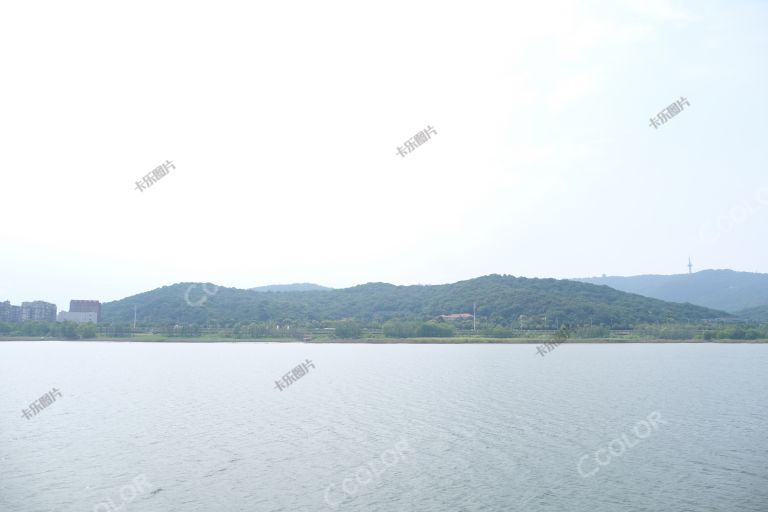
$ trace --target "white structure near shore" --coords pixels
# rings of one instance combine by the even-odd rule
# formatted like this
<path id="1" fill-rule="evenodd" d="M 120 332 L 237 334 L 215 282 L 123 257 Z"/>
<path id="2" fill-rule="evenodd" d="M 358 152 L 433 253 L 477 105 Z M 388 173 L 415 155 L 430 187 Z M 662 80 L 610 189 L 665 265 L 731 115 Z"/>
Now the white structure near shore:
<path id="1" fill-rule="evenodd" d="M 95 312 L 74 312 L 60 311 L 57 317 L 57 321 L 60 322 L 69 321 L 77 323 L 86 323 L 90 322 L 96 324 L 98 320 L 98 314 Z"/>

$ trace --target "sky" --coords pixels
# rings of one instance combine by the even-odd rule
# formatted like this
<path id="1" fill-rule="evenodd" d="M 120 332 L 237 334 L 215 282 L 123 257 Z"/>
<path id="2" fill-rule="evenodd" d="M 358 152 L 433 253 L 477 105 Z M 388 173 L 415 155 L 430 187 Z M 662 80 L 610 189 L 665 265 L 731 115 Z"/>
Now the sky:
<path id="1" fill-rule="evenodd" d="M 5 2 L 0 9 L 0 215 L 0 301 L 47 300 L 66 310 L 70 298 L 110 301 L 178 282 L 209 282 L 237 288 L 306 281 L 339 288 L 365 283 L 428 284 L 447 283 L 493 273 L 553 278 L 685 273 L 689 255 L 696 270 L 715 268 L 767 272 L 768 158 L 766 151 L 768 3 L 760 1 L 679 1 L 647 0 L 500 2 L 246 2 L 189 3 L 156 1 L 114 5 L 101 2 Z M 169 160 L 169 173 L 142 191 L 135 183 Z M 411 137 L 431 126 L 431 138 L 403 156 L 397 152 Z M 650 121 L 679 100 L 684 109 L 655 128 Z"/>

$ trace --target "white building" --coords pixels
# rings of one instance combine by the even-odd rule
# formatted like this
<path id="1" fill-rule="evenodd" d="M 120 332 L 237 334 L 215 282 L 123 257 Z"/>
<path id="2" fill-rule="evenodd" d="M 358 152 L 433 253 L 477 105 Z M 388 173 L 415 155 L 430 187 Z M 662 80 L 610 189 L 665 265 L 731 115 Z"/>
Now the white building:
<path id="1" fill-rule="evenodd" d="M 96 324 L 98 319 L 98 314 L 95 312 L 74 312 L 60 311 L 57 317 L 57 321 L 60 322 L 69 321 L 77 323 L 86 323 L 90 322 Z"/>

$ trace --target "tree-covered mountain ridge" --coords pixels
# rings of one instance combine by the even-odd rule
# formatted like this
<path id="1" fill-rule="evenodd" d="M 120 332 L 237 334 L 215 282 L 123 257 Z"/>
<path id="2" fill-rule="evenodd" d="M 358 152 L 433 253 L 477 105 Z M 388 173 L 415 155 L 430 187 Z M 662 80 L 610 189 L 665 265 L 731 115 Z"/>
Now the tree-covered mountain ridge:
<path id="1" fill-rule="evenodd" d="M 104 322 L 133 322 L 135 305 L 139 324 L 205 324 L 232 325 L 239 322 L 311 323 L 329 320 L 352 319 L 368 324 L 380 323 L 391 319 L 414 320 L 429 320 L 456 313 L 472 313 L 475 303 L 477 318 L 487 326 L 516 326 L 522 323 L 531 328 L 561 325 L 604 325 L 616 328 L 625 328 L 644 323 L 667 322 L 689 322 L 731 317 L 728 313 L 694 305 L 673 303 L 624 292 L 609 287 L 567 280 L 528 278 L 494 274 L 449 284 L 435 285 L 395 285 L 384 283 L 370 283 L 342 289 L 283 292 L 255 291 L 243 289 L 218 287 L 210 283 L 177 283 L 104 304 L 102 310 Z"/>

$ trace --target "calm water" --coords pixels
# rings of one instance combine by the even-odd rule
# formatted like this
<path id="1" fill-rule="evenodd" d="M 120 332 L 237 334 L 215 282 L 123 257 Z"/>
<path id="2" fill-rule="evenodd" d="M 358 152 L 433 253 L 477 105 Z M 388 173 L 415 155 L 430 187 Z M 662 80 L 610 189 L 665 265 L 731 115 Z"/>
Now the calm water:
<path id="1" fill-rule="evenodd" d="M 768 511 L 768 345 L 562 345 L 542 358 L 532 346 L 228 344 L 39 343 L 0 343 L 0 512 L 200 511 L 566 511 Z M 308 358 L 316 368 L 281 392 L 273 382 Z M 20 412 L 55 386 L 64 395 L 27 421 Z"/>

